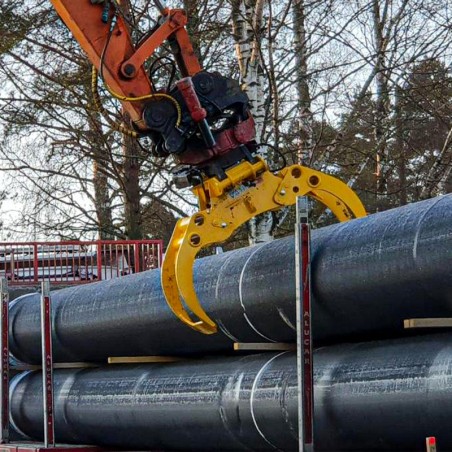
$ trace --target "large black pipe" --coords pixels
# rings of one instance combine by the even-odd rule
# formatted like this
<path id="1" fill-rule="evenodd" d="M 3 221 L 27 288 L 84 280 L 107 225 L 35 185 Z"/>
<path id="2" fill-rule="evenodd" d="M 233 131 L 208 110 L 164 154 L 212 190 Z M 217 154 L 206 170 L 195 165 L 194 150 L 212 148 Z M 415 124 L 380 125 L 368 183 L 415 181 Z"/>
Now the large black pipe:
<path id="1" fill-rule="evenodd" d="M 127 366 L 80 370 L 60 370 L 55 373 L 56 394 L 55 405 L 56 433 L 58 441 L 123 447 L 131 450 L 297 450 L 297 388 L 295 354 L 283 353 L 237 357 L 162 365 Z M 328 347 L 317 351 L 315 355 L 315 431 L 317 451 L 424 451 L 426 436 L 436 436 L 441 451 L 452 450 L 452 430 L 450 426 L 452 411 L 452 333 L 436 336 Z M 34 372 L 17 377 L 11 388 L 11 419 L 18 430 L 36 440 L 42 437 L 42 420 L 41 372 Z"/>
<path id="2" fill-rule="evenodd" d="M 164 354 L 178 354 L 230 349 L 232 342 L 293 341 L 295 320 L 294 239 L 290 237 L 263 245 L 201 259 L 195 264 L 195 285 L 205 310 L 220 326 L 220 334 L 208 336 L 193 331 L 176 319 L 165 303 L 160 284 L 160 273 L 156 270 L 113 280 L 56 291 L 53 295 L 54 317 L 54 347 L 56 359 L 60 361 L 103 360 L 107 356 Z M 452 194 L 380 213 L 361 219 L 313 231 L 312 256 L 314 334 L 317 341 L 372 334 L 403 332 L 403 319 L 413 317 L 452 316 Z M 10 344 L 13 355 L 21 361 L 36 362 L 40 361 L 40 316 L 38 295 L 27 295 L 17 300 L 11 308 Z"/>

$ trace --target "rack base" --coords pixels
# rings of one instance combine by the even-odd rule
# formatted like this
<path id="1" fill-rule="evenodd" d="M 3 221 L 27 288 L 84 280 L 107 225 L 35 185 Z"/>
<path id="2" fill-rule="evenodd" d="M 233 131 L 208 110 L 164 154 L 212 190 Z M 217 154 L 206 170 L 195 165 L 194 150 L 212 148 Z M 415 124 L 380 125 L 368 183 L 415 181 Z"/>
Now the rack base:
<path id="1" fill-rule="evenodd" d="M 98 448 L 100 447 L 90 446 L 66 445 L 58 444 L 53 447 L 52 446 L 46 447 L 41 443 L 10 443 L 8 444 L 0 444 L 0 452 L 97 452 L 106 451 L 103 449 Z"/>

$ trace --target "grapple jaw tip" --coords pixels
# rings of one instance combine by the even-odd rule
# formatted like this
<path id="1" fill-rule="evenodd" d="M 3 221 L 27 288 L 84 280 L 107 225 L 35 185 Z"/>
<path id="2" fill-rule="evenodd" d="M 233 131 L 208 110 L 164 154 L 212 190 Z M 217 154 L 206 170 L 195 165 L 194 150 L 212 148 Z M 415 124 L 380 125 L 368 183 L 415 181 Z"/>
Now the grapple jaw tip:
<path id="1" fill-rule="evenodd" d="M 185 218 L 178 221 L 175 228 L 169 245 L 167 249 L 161 271 L 162 288 L 167 302 L 172 311 L 179 319 L 190 327 L 204 334 L 214 334 L 217 330 L 216 325 L 204 311 L 199 302 L 193 286 L 193 269 L 195 257 L 199 250 L 190 246 L 185 240 L 188 224 L 191 218 Z"/>

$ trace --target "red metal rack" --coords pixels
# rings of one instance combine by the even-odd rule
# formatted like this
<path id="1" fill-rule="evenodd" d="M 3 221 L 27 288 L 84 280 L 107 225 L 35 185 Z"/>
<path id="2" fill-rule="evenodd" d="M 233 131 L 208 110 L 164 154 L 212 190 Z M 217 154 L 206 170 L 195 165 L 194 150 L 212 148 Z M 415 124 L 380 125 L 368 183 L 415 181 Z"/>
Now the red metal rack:
<path id="1" fill-rule="evenodd" d="M 0 446 L 0 452 L 45 452 L 49 451 L 56 452 L 98 452 L 102 450 L 94 446 L 59 445 L 46 447 L 35 443 L 31 443 L 15 444 L 9 443 L 11 444 L 4 444 Z"/>
<path id="2" fill-rule="evenodd" d="M 297 197 L 296 209 L 295 248 L 296 270 L 296 307 L 297 329 L 297 362 L 298 384 L 298 406 L 299 448 L 300 452 L 314 452 L 314 422 L 313 399 L 314 390 L 313 377 L 313 353 L 311 319 L 311 280 L 310 265 L 311 261 L 310 248 L 309 201 L 307 197 Z"/>
<path id="3" fill-rule="evenodd" d="M 42 352 L 43 394 L 44 428 L 44 443 L 10 443 L 9 426 L 9 351 L 8 335 L 9 327 L 8 305 L 9 301 L 8 282 L 6 278 L 0 278 L 1 305 L 0 316 L 0 335 L 2 354 L 0 362 L 0 373 L 2 377 L 0 396 L 1 400 L 0 415 L 1 425 L 0 452 L 43 452 L 47 451 L 60 452 L 98 452 L 102 449 L 93 446 L 71 445 L 56 445 L 55 440 L 54 423 L 53 364 L 52 341 L 52 313 L 51 308 L 50 285 L 48 281 L 42 282 L 41 290 L 41 330 Z"/>
<path id="4" fill-rule="evenodd" d="M 0 389 L 1 411 L 0 419 L 1 427 L 1 435 L 0 440 L 1 444 L 8 443 L 9 441 L 9 336 L 8 332 L 9 318 L 9 297 L 8 284 L 6 278 L 1 278 L 0 283 L 1 308 L 0 313 L 0 325 L 1 357 L 0 364 L 1 384 Z"/>
<path id="5" fill-rule="evenodd" d="M 314 396 L 313 363 L 312 321 L 311 304 L 311 243 L 309 219 L 309 200 L 305 197 L 298 197 L 296 207 L 295 248 L 296 270 L 296 308 L 297 330 L 297 362 L 298 384 L 298 414 L 299 452 L 314 452 L 315 447 L 314 436 Z M 428 327 L 452 327 L 452 319 L 410 319 L 405 321 L 405 328 Z M 437 452 L 437 441 L 435 437 L 426 437 L 426 452 Z"/>
<path id="6" fill-rule="evenodd" d="M 44 444 L 47 449 L 50 446 L 55 447 L 54 418 L 53 370 L 52 337 L 51 309 L 50 290 L 50 285 L 48 281 L 42 282 L 41 305 L 41 332 L 42 354 L 43 397 L 44 423 Z"/>
<path id="7" fill-rule="evenodd" d="M 0 242 L 0 276 L 6 277 L 11 285 L 29 285 L 36 286 L 42 281 L 48 280 L 54 285 L 62 285 L 81 284 L 99 280 L 111 279 L 160 267 L 162 262 L 163 254 L 163 240 L 99 240 L 94 241 L 28 242 Z"/>

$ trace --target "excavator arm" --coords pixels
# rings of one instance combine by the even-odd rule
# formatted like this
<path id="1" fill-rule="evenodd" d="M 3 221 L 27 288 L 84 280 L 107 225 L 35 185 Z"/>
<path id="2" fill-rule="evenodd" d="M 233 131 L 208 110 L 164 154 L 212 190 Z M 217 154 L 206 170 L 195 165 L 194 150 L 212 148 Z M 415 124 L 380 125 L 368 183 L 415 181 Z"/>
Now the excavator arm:
<path id="1" fill-rule="evenodd" d="M 134 47 L 129 24 L 131 19 L 127 2 L 103 0 L 50 0 L 55 9 L 87 55 L 92 64 L 101 75 L 105 85 L 112 95 L 120 100 L 124 109 L 129 115 L 138 130 L 144 133 L 149 130 L 142 117 L 148 101 L 166 97 L 153 92 L 152 85 L 144 66 L 145 61 L 170 37 L 174 40 L 173 46 L 179 47 L 180 51 L 179 63 L 185 76 L 192 76 L 202 70 L 195 56 L 187 33 L 184 27 L 187 22 L 187 18 L 183 10 L 162 10 L 165 14 L 157 27 L 138 47 Z"/>
<path id="2" fill-rule="evenodd" d="M 254 120 L 249 110 L 249 100 L 236 81 L 201 69 L 185 27 L 187 18 L 183 10 L 166 8 L 160 0 L 153 1 L 160 12 L 156 26 L 135 45 L 133 38 L 133 22 L 129 0 L 51 0 L 55 9 L 85 52 L 93 65 L 93 96 L 99 110 L 105 113 L 97 93 L 97 85 L 99 76 L 109 94 L 121 102 L 124 110 L 131 119 L 131 125 L 116 127 L 122 132 L 137 137 L 149 135 L 154 144 L 155 153 L 161 157 L 173 156 L 178 165 L 173 175 L 177 188 L 191 187 L 199 202 L 199 212 L 192 216 L 178 221 L 166 253 L 162 269 L 162 286 L 167 302 L 175 314 L 189 326 L 205 334 L 215 333 L 217 327 L 200 305 L 193 284 L 193 267 L 195 259 L 201 248 L 226 241 L 238 227 L 257 215 L 294 204 L 297 196 L 307 195 L 321 202 L 333 212 L 340 222 L 367 214 L 357 196 L 347 185 L 332 177 L 309 168 L 298 165 L 289 166 L 274 174 L 258 153 L 259 146 L 255 138 Z M 167 43 L 181 77 L 165 91 L 154 91 L 150 61 L 159 47 Z"/>

